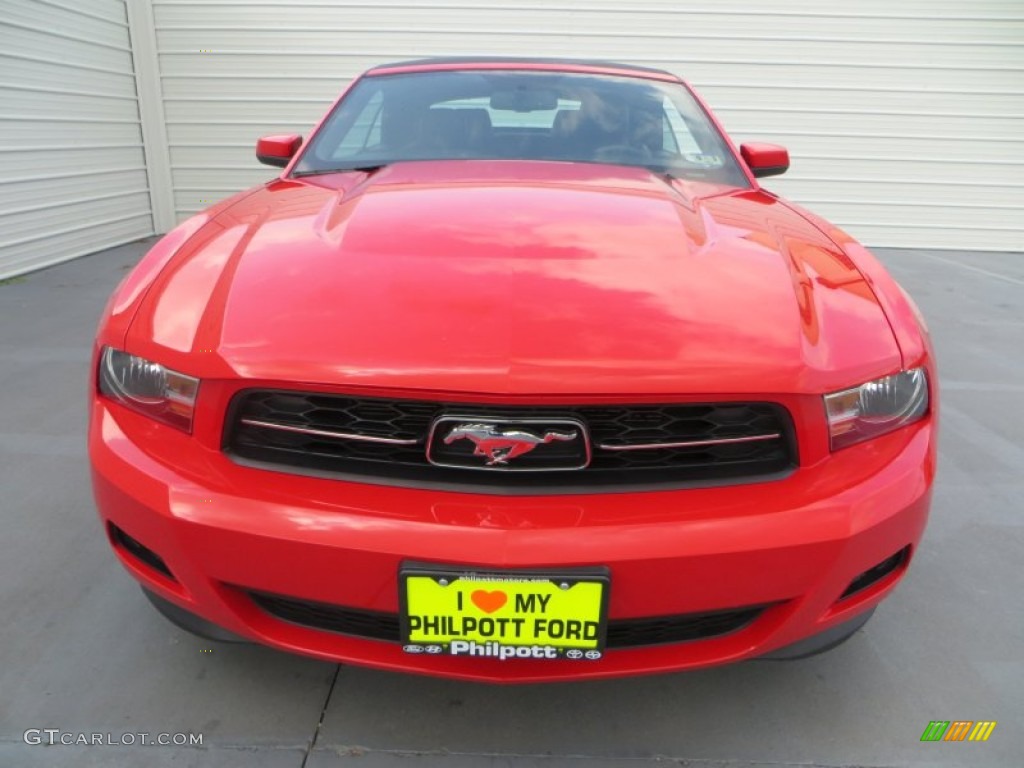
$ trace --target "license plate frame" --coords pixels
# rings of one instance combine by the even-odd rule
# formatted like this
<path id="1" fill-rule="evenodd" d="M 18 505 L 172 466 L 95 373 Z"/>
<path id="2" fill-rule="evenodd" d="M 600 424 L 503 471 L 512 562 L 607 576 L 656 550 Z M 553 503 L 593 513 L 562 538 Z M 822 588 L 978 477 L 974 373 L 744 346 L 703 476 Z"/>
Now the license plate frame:
<path id="1" fill-rule="evenodd" d="M 399 570 L 400 633 L 404 652 L 414 654 L 485 657 L 503 661 L 515 658 L 579 660 L 596 660 L 604 656 L 611 582 L 609 569 L 602 567 L 539 569 L 492 569 L 467 566 L 409 563 L 403 563 Z"/>

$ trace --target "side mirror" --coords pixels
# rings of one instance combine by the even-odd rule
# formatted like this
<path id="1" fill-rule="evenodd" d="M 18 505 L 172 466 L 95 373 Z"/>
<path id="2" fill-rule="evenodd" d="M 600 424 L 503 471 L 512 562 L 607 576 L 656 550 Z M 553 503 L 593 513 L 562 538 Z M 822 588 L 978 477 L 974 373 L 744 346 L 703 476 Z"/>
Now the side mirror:
<path id="1" fill-rule="evenodd" d="M 258 140 L 256 148 L 257 159 L 264 164 L 277 167 L 286 167 L 291 159 L 295 155 L 302 143 L 301 135 L 289 134 L 291 135 L 276 135 L 263 137 Z"/>
<path id="2" fill-rule="evenodd" d="M 762 143 L 745 143 L 740 146 L 740 153 L 754 176 L 758 178 L 782 174 L 789 168 L 789 157 L 787 149 L 777 145 Z"/>

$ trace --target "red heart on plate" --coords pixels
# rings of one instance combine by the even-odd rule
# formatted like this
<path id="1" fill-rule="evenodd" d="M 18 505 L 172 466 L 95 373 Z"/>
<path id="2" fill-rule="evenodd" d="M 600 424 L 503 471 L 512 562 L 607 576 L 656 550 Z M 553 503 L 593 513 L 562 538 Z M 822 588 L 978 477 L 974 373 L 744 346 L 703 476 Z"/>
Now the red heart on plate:
<path id="1" fill-rule="evenodd" d="M 507 594 L 502 591 L 494 591 L 476 590 L 471 595 L 472 602 L 481 610 L 489 614 L 493 613 L 503 607 L 506 603 L 508 599 Z"/>

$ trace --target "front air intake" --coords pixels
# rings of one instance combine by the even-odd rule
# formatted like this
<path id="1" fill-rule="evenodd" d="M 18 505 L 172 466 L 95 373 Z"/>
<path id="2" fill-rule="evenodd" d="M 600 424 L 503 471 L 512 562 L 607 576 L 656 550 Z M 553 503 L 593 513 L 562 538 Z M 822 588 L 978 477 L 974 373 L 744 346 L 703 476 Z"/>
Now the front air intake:
<path id="1" fill-rule="evenodd" d="M 163 559 L 156 553 L 139 542 L 112 523 L 108 523 L 109 535 L 114 546 L 131 557 L 173 581 L 177 581 Z"/>
<path id="2" fill-rule="evenodd" d="M 761 615 L 767 605 L 757 605 L 700 613 L 613 620 L 608 622 L 607 645 L 609 649 L 638 647 L 712 639 L 744 629 Z M 330 631 L 364 638 L 401 643 L 399 614 L 347 607 L 261 592 L 251 591 L 247 594 L 260 608 L 276 618 L 313 629 Z"/>
<path id="3" fill-rule="evenodd" d="M 876 583 L 905 564 L 909 557 L 909 546 L 908 546 L 864 572 L 855 578 L 841 595 L 840 600 L 847 598 L 859 592 Z"/>

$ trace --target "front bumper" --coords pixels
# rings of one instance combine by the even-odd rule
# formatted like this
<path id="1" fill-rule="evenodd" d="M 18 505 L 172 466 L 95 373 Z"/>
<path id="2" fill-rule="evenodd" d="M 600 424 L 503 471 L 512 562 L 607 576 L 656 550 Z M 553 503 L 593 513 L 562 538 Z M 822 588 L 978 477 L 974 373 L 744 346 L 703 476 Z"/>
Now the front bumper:
<path id="1" fill-rule="evenodd" d="M 217 450 L 96 397 L 89 431 L 94 487 L 100 518 L 157 553 L 173 576 L 169 578 L 120 545 L 114 547 L 124 566 L 151 592 L 231 632 L 274 647 L 327 660 L 465 679 L 520 682 L 607 677 L 697 668 L 762 656 L 853 620 L 883 600 L 906 570 L 906 563 L 863 590 L 840 600 L 855 577 L 907 547 L 912 554 L 927 519 L 934 465 L 934 427 L 931 418 L 874 441 L 841 451 L 776 482 L 703 489 L 548 497 L 501 497 L 356 484 L 241 467 Z M 739 630 L 709 639 L 610 650 L 598 661 L 508 660 L 406 654 L 398 643 L 324 631 L 281 620 L 262 610 L 248 594 L 260 592 L 391 615 L 398 612 L 397 575 L 401 564 L 409 560 L 496 570 L 606 566 L 611 572 L 610 620 L 706 613 L 746 606 L 767 606 L 757 619 Z"/>

